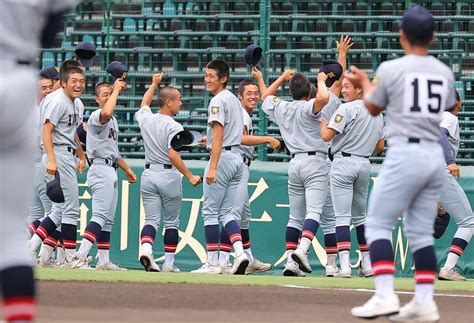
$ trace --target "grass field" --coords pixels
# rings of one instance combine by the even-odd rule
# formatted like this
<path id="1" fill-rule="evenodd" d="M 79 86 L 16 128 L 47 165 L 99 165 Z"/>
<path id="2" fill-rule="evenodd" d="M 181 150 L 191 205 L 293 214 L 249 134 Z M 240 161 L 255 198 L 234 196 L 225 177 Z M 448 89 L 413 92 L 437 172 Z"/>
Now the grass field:
<path id="1" fill-rule="evenodd" d="M 235 285 L 274 286 L 283 286 L 288 285 L 315 288 L 336 288 L 359 289 L 373 289 L 373 280 L 371 279 L 354 277 L 350 279 L 338 278 L 314 277 L 306 277 L 302 278 L 267 275 L 238 276 L 224 275 L 213 275 L 182 273 L 177 274 L 169 273 L 148 273 L 144 271 L 136 270 L 132 270 L 120 272 L 112 272 L 89 270 L 79 270 L 38 268 L 36 271 L 36 277 L 41 280 L 72 281 L 128 282 L 164 283 L 185 284 L 212 284 Z M 464 282 L 456 282 L 436 281 L 436 292 L 469 292 L 474 293 L 474 280 Z M 397 278 L 395 281 L 395 288 L 401 291 L 414 289 L 414 280 L 410 278 Z"/>

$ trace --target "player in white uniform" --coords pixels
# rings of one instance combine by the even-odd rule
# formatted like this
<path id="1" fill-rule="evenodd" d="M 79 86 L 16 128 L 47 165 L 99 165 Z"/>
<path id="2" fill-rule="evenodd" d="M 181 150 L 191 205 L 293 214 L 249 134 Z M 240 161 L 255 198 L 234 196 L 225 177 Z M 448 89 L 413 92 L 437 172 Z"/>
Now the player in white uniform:
<path id="1" fill-rule="evenodd" d="M 2 292 L 3 306 L 2 314 L 7 322 L 27 322 L 34 321 L 36 317 L 36 305 L 35 286 L 32 268 L 32 258 L 25 243 L 27 238 L 25 227 L 28 208 L 32 200 L 34 165 L 34 153 L 38 143 L 37 120 L 35 109 L 35 101 L 37 93 L 37 71 L 34 67 L 38 52 L 38 48 L 51 46 L 57 31 L 62 28 L 61 20 L 62 14 L 72 6 L 72 1 L 21 1 L 5 0 L 0 2 L 1 17 L 0 22 L 0 45 L 2 72 L 0 76 L 0 97 L 2 118 L 0 118 L 0 163 L 1 167 L 0 202 L 0 287 Z"/>
<path id="2" fill-rule="evenodd" d="M 445 173 L 446 179 L 440 197 L 440 203 L 444 208 L 455 220 L 458 227 L 451 244 L 450 250 L 445 264 L 441 269 L 438 276 L 439 280 L 466 280 L 455 268 L 457 261 L 469 243 L 472 237 L 474 229 L 474 218 L 471 206 L 465 192 L 455 178 L 460 176 L 460 170 L 455 161 L 459 148 L 460 139 L 459 126 L 457 115 L 462 110 L 462 100 L 457 92 L 456 108 L 451 112 L 445 111 L 440 125 L 441 128 L 440 141 L 443 147 L 447 168 Z"/>
<path id="3" fill-rule="evenodd" d="M 242 176 L 244 166 L 243 159 L 240 155 L 240 146 L 243 134 L 243 122 L 241 105 L 236 96 L 225 88 L 230 76 L 230 66 L 223 60 L 213 60 L 207 64 L 204 79 L 208 91 L 215 96 L 209 101 L 208 114 L 207 148 L 211 150 L 210 159 L 205 171 L 206 178 L 203 188 L 203 200 L 202 214 L 204 221 L 207 256 L 207 262 L 200 268 L 191 272 L 196 273 L 221 274 L 222 270 L 218 261 L 219 231 L 219 223 L 223 226 L 233 246 L 235 253 L 234 263 L 231 272 L 233 274 L 244 274 L 250 260 L 244 252 L 240 228 L 232 213 L 237 188 Z"/>
<path id="4" fill-rule="evenodd" d="M 242 109 L 244 128 L 242 142 L 240 148 L 241 154 L 244 158 L 245 167 L 235 195 L 234 207 L 232 213 L 236 216 L 236 220 L 240 223 L 244 251 L 250 262 L 245 273 L 250 274 L 258 272 L 264 272 L 271 269 L 271 264 L 262 262 L 253 256 L 250 245 L 250 237 L 249 228 L 251 217 L 251 211 L 248 190 L 248 182 L 250 174 L 250 164 L 254 157 L 254 146 L 259 145 L 269 145 L 275 150 L 279 149 L 280 143 L 278 140 L 270 136 L 253 136 L 252 117 L 253 112 L 258 106 L 260 95 L 259 87 L 255 80 L 251 79 L 245 79 L 239 83 L 237 95 L 242 105 Z M 220 243 L 219 263 L 223 273 L 230 273 L 232 267 L 229 260 L 232 245 L 225 230 L 221 230 Z"/>
<path id="5" fill-rule="evenodd" d="M 43 151 L 38 139 L 38 142 L 35 157 L 34 189 L 35 187 L 33 203 L 29 210 L 29 218 L 28 216 L 29 229 L 31 236 L 34 234 L 42 219 L 50 210 L 52 205 L 50 200 L 46 194 L 46 186 L 44 180 L 44 171 L 41 160 L 42 159 Z M 38 82 L 38 86 L 37 107 L 36 111 L 38 120 L 40 119 L 40 110 L 39 105 L 43 98 L 52 92 L 54 85 L 52 79 L 40 75 L 40 78 Z M 39 139 L 42 128 L 38 126 L 38 137 Z"/>
<path id="6" fill-rule="evenodd" d="M 77 221 L 79 217 L 79 206 L 78 187 L 76 171 L 83 172 L 86 166 L 85 156 L 76 133 L 76 128 L 82 121 L 84 107 L 79 98 L 85 88 L 85 81 L 83 67 L 78 61 L 65 61 L 62 65 L 60 71 L 62 88 L 55 91 L 47 96 L 41 103 L 41 121 L 43 125 L 43 145 L 45 153 L 43 157 L 43 165 L 47 174 L 52 175 L 59 171 L 61 188 L 65 199 L 64 203 L 53 203 L 51 211 L 45 218 L 30 241 L 30 250 L 34 253 L 43 240 L 55 232 L 57 227 L 61 224 L 61 233 L 66 251 L 66 262 L 71 262 L 76 252 Z M 41 251 L 41 256 L 49 259 L 55 248 L 46 245 L 46 249 Z M 76 161 L 76 154 L 80 159 Z"/>
<path id="7" fill-rule="evenodd" d="M 136 175 L 121 156 L 118 150 L 118 136 L 119 130 L 117 121 L 113 114 L 115 110 L 120 92 L 128 87 L 122 79 L 117 79 L 113 86 L 108 83 L 99 83 L 96 87 L 96 95 L 95 99 L 99 106 L 90 116 L 87 123 L 87 155 L 92 164 L 87 175 L 87 180 L 92 192 L 92 216 L 86 227 L 79 250 L 70 266 L 72 268 L 87 268 L 92 260 L 88 255 L 93 245 L 97 242 L 98 254 L 98 262 L 95 269 L 104 270 L 111 270 L 115 271 L 124 269 L 111 262 L 109 254 L 110 246 L 110 236 L 115 217 L 118 195 L 118 178 L 116 169 L 120 167 L 124 172 L 130 184 L 136 182 Z"/>
<path id="8" fill-rule="evenodd" d="M 372 271 L 367 244 L 364 233 L 364 225 L 366 214 L 366 207 L 368 192 L 368 185 L 370 177 L 370 162 L 368 158 L 373 152 L 377 154 L 383 151 L 384 144 L 383 135 L 383 116 L 372 117 L 364 106 L 362 99 L 362 89 L 351 84 L 345 77 L 342 82 L 342 92 L 345 102 L 334 113 L 330 119 L 321 121 L 321 136 L 326 141 L 331 141 L 331 153 L 334 157 L 330 174 L 332 204 L 334 208 L 336 220 L 336 236 L 340 267 L 339 277 L 351 278 L 350 255 L 351 246 L 350 231 L 351 222 L 355 226 L 359 247 L 362 257 L 359 275 L 367 277 L 372 276 Z"/>
<path id="9" fill-rule="evenodd" d="M 428 48 L 434 40 L 435 20 L 429 11 L 418 4 L 404 12 L 401 24 L 400 42 L 405 52 L 404 57 L 382 63 L 377 70 L 372 87 L 367 74 L 355 67 L 345 76 L 353 83 L 362 86 L 366 94 L 365 104 L 371 114 L 377 115 L 386 110 L 385 132 L 389 148 L 369 201 L 366 231 L 373 271 L 376 291 L 374 296 L 363 305 L 352 309 L 352 315 L 361 318 L 371 318 L 383 315 L 398 314 L 390 316 L 390 320 L 403 322 L 422 321 L 438 321 L 440 317 L 433 295 L 437 266 L 433 240 L 434 223 L 437 211 L 437 203 L 444 180 L 445 163 L 442 148 L 439 142 L 439 125 L 444 111 L 454 108 L 455 101 L 454 77 L 451 70 L 444 64 L 428 54 Z M 402 308 L 399 307 L 399 300 L 394 291 L 394 255 L 391 239 L 392 229 L 397 219 L 405 213 L 405 231 L 415 264 L 415 277 L 416 285 L 414 298 Z"/>
<path id="10" fill-rule="evenodd" d="M 145 214 L 145 222 L 141 232 L 141 243 L 139 259 L 146 271 L 152 271 L 156 272 L 162 270 L 155 262 L 153 254 L 153 246 L 156 234 L 160 225 L 162 213 L 165 230 L 164 237 L 165 260 L 162 268 L 164 272 L 172 272 L 176 273 L 180 271 L 174 264 L 178 239 L 179 217 L 182 201 L 182 175 L 186 177 L 194 187 L 201 183 L 201 176 L 193 175 L 183 162 L 178 152 L 171 147 L 171 142 L 174 137 L 183 131 L 183 127 L 172 118 L 179 113 L 182 104 L 180 92 L 175 88 L 169 86 L 161 89 L 158 95 L 158 104 L 160 108 L 158 113 L 152 113 L 150 107 L 154 94 L 164 74 L 155 74 L 151 85 L 144 95 L 140 110 L 135 114 L 137 119 L 143 139 L 145 148 L 145 169 L 142 175 L 140 188 Z"/>

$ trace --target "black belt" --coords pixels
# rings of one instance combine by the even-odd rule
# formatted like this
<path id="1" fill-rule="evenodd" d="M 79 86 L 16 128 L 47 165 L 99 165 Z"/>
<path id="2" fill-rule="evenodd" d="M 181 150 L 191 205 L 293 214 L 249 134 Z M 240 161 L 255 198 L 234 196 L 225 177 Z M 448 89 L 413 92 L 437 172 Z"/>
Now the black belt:
<path id="1" fill-rule="evenodd" d="M 244 164 L 246 164 L 249 168 L 251 164 L 251 159 L 245 156 L 243 156 L 243 160 Z"/>
<path id="2" fill-rule="evenodd" d="M 420 143 L 420 139 L 419 138 L 409 137 L 408 139 L 408 143 Z"/>
<path id="3" fill-rule="evenodd" d="M 106 165 L 109 166 L 114 167 L 112 168 L 117 169 L 117 165 L 118 166 L 116 162 L 112 161 L 111 159 L 103 158 L 95 158 L 90 160 L 91 164 L 94 164 L 94 161 L 97 159 L 104 160 Z"/>
<path id="4" fill-rule="evenodd" d="M 358 157 L 369 158 L 369 156 L 365 156 L 353 154 L 342 152 L 341 153 L 343 157 L 351 157 L 353 155 Z"/>
<path id="5" fill-rule="evenodd" d="M 314 151 L 310 152 L 305 152 L 306 154 L 310 156 L 315 155 L 316 155 L 316 152 Z M 291 156 L 293 159 L 296 155 L 297 154 L 292 154 Z"/>
<path id="6" fill-rule="evenodd" d="M 172 165 L 168 164 L 162 164 L 165 170 L 166 169 L 172 169 L 173 167 Z M 146 163 L 145 168 L 148 169 L 150 168 L 150 164 L 147 164 Z"/>
<path id="7" fill-rule="evenodd" d="M 21 60 L 18 60 L 15 62 L 19 65 L 23 65 L 28 66 L 32 65 L 32 62 L 30 61 Z"/>

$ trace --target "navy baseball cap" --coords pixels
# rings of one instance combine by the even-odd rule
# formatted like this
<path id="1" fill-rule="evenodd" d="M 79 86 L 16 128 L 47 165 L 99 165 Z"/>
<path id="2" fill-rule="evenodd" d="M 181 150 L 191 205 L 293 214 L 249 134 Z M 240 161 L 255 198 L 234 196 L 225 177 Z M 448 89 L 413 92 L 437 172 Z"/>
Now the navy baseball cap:
<path id="1" fill-rule="evenodd" d="M 182 146 L 188 145 L 192 144 L 194 140 L 194 136 L 193 135 L 190 131 L 184 130 L 175 135 L 172 139 L 170 144 L 173 149 L 178 150 L 182 148 Z"/>
<path id="2" fill-rule="evenodd" d="M 262 54 L 262 48 L 254 44 L 250 44 L 245 50 L 244 57 L 247 64 L 260 70 L 265 67 L 265 60 L 263 55 Z"/>
<path id="3" fill-rule="evenodd" d="M 430 11 L 423 7 L 419 5 L 414 5 L 405 11 L 402 18 L 401 27 L 404 33 L 411 42 L 415 41 L 425 42 L 431 40 L 433 33 L 435 30 L 435 21 Z"/>
<path id="4" fill-rule="evenodd" d="M 128 73 L 128 69 L 122 62 L 118 61 L 112 61 L 106 68 L 106 72 L 107 72 L 112 75 L 112 80 L 114 83 L 116 79 L 120 78 L 123 80 L 127 79 Z"/>
<path id="5" fill-rule="evenodd" d="M 43 68 L 40 72 L 40 76 L 55 80 L 59 80 L 59 69 L 55 66 L 50 66 L 52 67 L 47 67 Z"/>
<path id="6" fill-rule="evenodd" d="M 332 86 L 337 80 L 339 80 L 343 72 L 343 70 L 341 64 L 337 61 L 332 59 L 328 59 L 323 61 L 323 65 L 321 67 L 319 71 L 319 73 L 323 73 L 327 74 L 328 77 L 325 83 L 328 88 Z"/>
<path id="7" fill-rule="evenodd" d="M 52 202 L 57 203 L 61 203 L 65 202 L 64 194 L 60 185 L 60 176 L 58 171 L 56 171 L 56 172 L 53 179 L 52 176 L 48 174 L 47 175 L 46 194 L 50 199 Z M 48 179 L 52 179 L 50 180 L 48 182 Z"/>
<path id="8" fill-rule="evenodd" d="M 75 53 L 78 58 L 82 64 L 86 67 L 90 67 L 91 66 L 93 62 L 93 58 L 96 54 L 96 47 L 94 43 L 90 42 L 80 42 L 76 45 L 75 52 Z"/>

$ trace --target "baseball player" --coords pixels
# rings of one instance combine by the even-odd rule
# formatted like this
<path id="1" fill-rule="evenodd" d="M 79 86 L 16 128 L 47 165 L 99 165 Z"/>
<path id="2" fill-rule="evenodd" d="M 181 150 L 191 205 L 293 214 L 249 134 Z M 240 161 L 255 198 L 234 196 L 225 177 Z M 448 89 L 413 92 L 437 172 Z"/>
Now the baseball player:
<path id="1" fill-rule="evenodd" d="M 308 273 L 312 271 L 307 258 L 307 253 L 319 225 L 328 190 L 327 146 L 320 136 L 319 131 L 321 116 L 321 110 L 336 103 L 337 98 L 330 95 L 326 85 L 327 75 L 319 72 L 317 79 L 318 90 L 315 98 L 308 101 L 311 89 L 311 84 L 306 76 L 300 73 L 296 73 L 292 70 L 287 70 L 270 86 L 262 96 L 263 104 L 262 109 L 268 115 L 270 120 L 278 125 L 284 141 L 292 156 L 288 171 L 288 184 L 290 211 L 289 220 L 286 231 L 286 245 L 288 259 L 283 272 L 284 276 L 304 276 L 303 270 Z M 273 95 L 284 81 L 290 81 L 289 86 L 290 93 L 294 101 L 290 102 L 284 101 Z M 299 257 L 292 258 L 297 252 Z M 301 239 L 298 243 L 301 234 Z"/>
<path id="2" fill-rule="evenodd" d="M 29 210 L 28 220 L 31 237 L 35 232 L 45 214 L 49 212 L 51 208 L 51 202 L 46 193 L 46 189 L 44 179 L 44 170 L 41 161 L 43 153 L 42 148 L 38 140 L 38 143 L 35 155 L 34 189 L 34 194 L 33 203 Z M 36 112 L 38 121 L 40 118 L 40 111 L 39 104 L 41 100 L 53 91 L 53 81 L 40 73 L 40 78 L 38 82 L 38 86 L 37 107 Z M 38 126 L 38 138 L 40 137 L 41 128 Z"/>
<path id="3" fill-rule="evenodd" d="M 66 256 L 65 267 L 69 266 L 76 252 L 77 221 L 79 214 L 78 184 L 75 171 L 84 172 L 86 164 L 85 155 L 77 137 L 76 128 L 82 121 L 84 106 L 79 98 L 84 89 L 85 81 L 83 68 L 78 61 L 66 61 L 61 65 L 60 74 L 62 88 L 53 92 L 44 99 L 41 104 L 41 121 L 43 125 L 43 145 L 45 153 L 43 157 L 43 165 L 47 174 L 52 176 L 58 171 L 61 179 L 60 183 L 65 199 L 65 203 L 53 203 L 51 211 L 41 223 L 30 241 L 30 249 L 33 253 L 47 236 L 52 234 L 61 223 L 61 230 Z M 50 247 L 48 255 L 41 255 L 49 259 L 55 248 Z M 76 155 L 80 158 L 77 162 Z"/>
<path id="4" fill-rule="evenodd" d="M 444 173 L 446 165 L 439 139 L 439 125 L 444 111 L 454 108 L 455 102 L 454 76 L 451 70 L 441 62 L 428 54 L 428 48 L 434 40 L 435 20 L 429 11 L 419 5 L 415 5 L 405 11 L 401 22 L 400 43 L 406 55 L 401 58 L 388 61 L 381 64 L 371 85 L 367 74 L 354 66 L 346 76 L 353 84 L 362 85 L 365 96 L 365 104 L 370 113 L 375 116 L 386 110 L 385 134 L 388 139 L 388 152 L 369 201 L 366 231 L 373 271 L 376 291 L 374 296 L 363 305 L 352 309 L 352 315 L 362 318 L 370 318 L 398 313 L 389 317 L 393 321 L 436 321 L 440 318 L 433 294 L 437 266 L 432 234 L 439 196 L 445 177 Z M 391 240 L 391 233 L 396 220 L 405 212 L 405 230 L 416 268 L 415 275 L 416 286 L 414 299 L 400 309 L 398 296 L 394 292 L 394 256 Z"/>
<path id="5" fill-rule="evenodd" d="M 165 230 L 164 237 L 165 259 L 162 269 L 163 272 L 171 272 L 176 273 L 181 271 L 174 265 L 176 248 L 178 243 L 179 216 L 182 202 L 182 183 L 181 174 L 186 177 L 193 186 L 201 184 L 201 176 L 193 175 L 181 159 L 180 154 L 171 147 L 171 140 L 185 129 L 172 118 L 179 113 L 182 104 L 180 92 L 176 88 L 169 86 L 162 88 L 158 94 L 158 104 L 160 108 L 158 113 L 152 113 L 150 107 L 154 93 L 163 78 L 163 74 L 154 74 L 151 85 L 144 95 L 141 104 L 141 109 L 135 114 L 137 119 L 143 139 L 145 148 L 145 169 L 141 177 L 141 185 L 140 189 L 145 213 L 145 224 L 141 231 L 141 243 L 139 259 L 146 271 L 160 271 L 160 267 L 155 263 L 153 255 L 153 246 L 156 233 L 159 227 L 162 213 Z"/>
<path id="6" fill-rule="evenodd" d="M 207 148 L 211 150 L 210 160 L 205 170 L 206 179 L 203 189 L 203 204 L 202 213 L 204 224 L 207 252 L 207 262 L 200 268 L 191 272 L 198 273 L 220 274 L 222 270 L 218 262 L 219 228 L 219 223 L 223 226 L 234 248 L 235 256 L 231 274 L 244 274 L 250 260 L 244 252 L 240 228 L 232 213 L 236 190 L 242 177 L 244 165 L 239 146 L 242 142 L 243 128 L 242 107 L 237 97 L 226 89 L 230 74 L 230 66 L 223 60 L 213 60 L 206 65 L 204 80 L 208 91 L 215 96 L 209 101 L 208 113 Z"/>
<path id="7" fill-rule="evenodd" d="M 92 165 L 87 173 L 87 180 L 92 192 L 92 217 L 86 227 L 80 247 L 70 266 L 72 268 L 86 268 L 90 265 L 88 255 L 93 245 L 97 242 L 98 254 L 98 262 L 95 269 L 104 270 L 111 270 L 115 271 L 124 269 L 111 262 L 109 257 L 110 241 L 110 235 L 115 217 L 118 194 L 118 186 L 117 167 L 122 168 L 130 184 L 136 182 L 136 175 L 121 156 L 118 150 L 118 123 L 113 114 L 121 91 L 127 88 L 127 84 L 121 79 L 117 79 L 113 86 L 108 83 L 99 83 L 96 87 L 96 95 L 95 99 L 100 107 L 90 115 L 87 124 L 87 154 Z"/>
<path id="8" fill-rule="evenodd" d="M 29 322 L 35 320 L 36 308 L 35 286 L 32 267 L 32 260 L 25 243 L 26 239 L 25 222 L 32 195 L 34 167 L 34 154 L 39 139 L 36 132 L 37 120 L 34 104 L 37 93 L 37 71 L 34 67 L 39 47 L 49 47 L 54 39 L 56 32 L 62 28 L 61 21 L 62 13 L 71 7 L 72 1 L 15 1 L 7 0 L 0 3 L 1 16 L 0 23 L 0 45 L 2 56 L 2 73 L 0 77 L 0 97 L 2 116 L 0 120 L 0 163 L 2 167 L 0 190 L 0 288 L 2 292 L 3 304 L 2 314 L 7 322 Z"/>
<path id="9" fill-rule="evenodd" d="M 243 173 L 235 194 L 235 204 L 232 213 L 235 214 L 240 226 L 244 251 L 249 260 L 249 264 L 244 274 L 250 274 L 258 272 L 264 272 L 271 269 L 271 264 L 262 262 L 253 256 L 250 245 L 250 239 L 249 226 L 251 218 L 251 212 L 248 191 L 249 169 L 254 153 L 254 146 L 264 144 L 268 144 L 275 150 L 279 149 L 280 143 L 278 140 L 270 136 L 254 136 L 251 117 L 254 109 L 258 107 L 260 96 L 259 86 L 255 80 L 251 79 L 246 79 L 240 82 L 237 95 L 242 107 L 243 120 L 244 126 L 242 142 L 240 146 L 240 152 L 244 159 L 244 164 Z M 230 273 L 232 267 L 229 260 L 232 245 L 225 230 L 221 230 L 220 243 L 219 263 L 223 273 Z"/>
<path id="10" fill-rule="evenodd" d="M 384 144 L 383 135 L 383 116 L 372 117 L 364 106 L 362 98 L 362 88 L 356 87 L 345 78 L 342 82 L 342 92 L 345 102 L 335 111 L 330 120 L 322 120 L 320 134 L 324 141 L 331 141 L 331 153 L 334 157 L 331 167 L 330 176 L 330 184 L 332 203 L 335 212 L 336 224 L 336 235 L 340 266 L 341 270 L 338 277 L 351 278 L 350 255 L 350 230 L 351 220 L 356 229 L 358 242 L 362 257 L 359 274 L 364 277 L 369 277 L 373 275 L 366 241 L 364 233 L 364 225 L 366 214 L 366 205 L 368 193 L 368 185 L 370 177 L 370 162 L 368 158 L 373 152 L 377 154 L 383 151 Z"/>
<path id="11" fill-rule="evenodd" d="M 446 262 L 439 272 L 438 278 L 442 280 L 466 280 L 455 268 L 457 261 L 469 243 L 473 233 L 474 227 L 474 218 L 469 200 L 456 178 L 460 176 L 460 168 L 455 164 L 455 159 L 459 150 L 460 137 L 459 130 L 459 122 L 456 115 L 462 110 L 462 99 L 456 91 L 456 105 L 453 111 L 444 111 L 440 126 L 441 128 L 440 141 L 443 147 L 445 159 L 447 166 L 446 177 L 440 198 L 440 202 L 444 208 L 455 220 L 458 228 L 454 236 Z"/>

